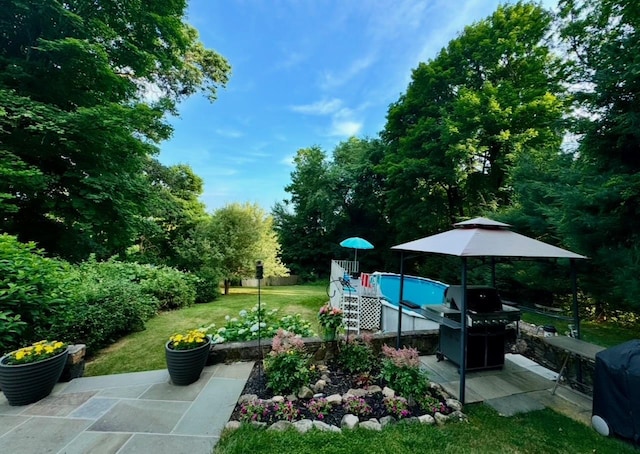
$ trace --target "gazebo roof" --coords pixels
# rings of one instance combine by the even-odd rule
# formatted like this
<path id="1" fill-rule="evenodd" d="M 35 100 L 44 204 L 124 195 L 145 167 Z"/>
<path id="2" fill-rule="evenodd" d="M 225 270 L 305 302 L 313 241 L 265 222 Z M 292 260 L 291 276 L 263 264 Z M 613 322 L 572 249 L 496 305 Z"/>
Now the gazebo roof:
<path id="1" fill-rule="evenodd" d="M 463 257 L 502 257 L 586 259 L 587 257 L 537 240 L 508 230 L 511 225 L 481 217 L 454 224 L 455 229 L 394 246 L 390 249 L 395 250 L 442 254 Z"/>

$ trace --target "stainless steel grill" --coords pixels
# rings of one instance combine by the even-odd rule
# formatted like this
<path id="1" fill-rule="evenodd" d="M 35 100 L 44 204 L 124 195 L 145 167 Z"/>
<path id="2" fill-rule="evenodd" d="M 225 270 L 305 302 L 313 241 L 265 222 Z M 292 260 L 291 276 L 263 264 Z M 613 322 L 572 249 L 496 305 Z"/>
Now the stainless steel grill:
<path id="1" fill-rule="evenodd" d="M 467 334 L 467 370 L 474 370 L 501 368 L 504 364 L 505 328 L 507 324 L 520 319 L 520 310 L 508 304 L 504 304 L 495 288 L 483 286 L 467 286 L 467 312 L 466 316 Z M 439 359 L 446 358 L 460 366 L 461 360 L 461 325 L 462 313 L 460 309 L 462 302 L 462 286 L 451 286 L 446 289 L 443 305 L 427 306 L 428 310 L 427 317 L 440 322 Z"/>

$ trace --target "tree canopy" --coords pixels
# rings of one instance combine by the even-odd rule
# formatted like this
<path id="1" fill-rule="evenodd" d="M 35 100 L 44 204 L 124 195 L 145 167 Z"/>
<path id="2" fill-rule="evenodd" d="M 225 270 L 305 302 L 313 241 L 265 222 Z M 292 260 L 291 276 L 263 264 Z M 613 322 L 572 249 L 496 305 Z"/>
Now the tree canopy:
<path id="1" fill-rule="evenodd" d="M 0 12 L 0 176 L 0 229 L 15 234 L 24 241 L 33 240 L 49 252 L 75 260 L 82 259 L 91 253 L 104 257 L 123 252 L 136 238 L 142 221 L 152 210 L 147 201 L 152 190 L 145 174 L 150 157 L 157 152 L 157 144 L 171 135 L 171 129 L 164 120 L 164 114 L 175 112 L 175 103 L 201 89 L 214 99 L 217 88 L 226 84 L 230 67 L 223 57 L 202 45 L 194 28 L 183 21 L 186 2 L 179 0 L 156 2 L 106 2 L 42 0 L 8 0 Z"/>

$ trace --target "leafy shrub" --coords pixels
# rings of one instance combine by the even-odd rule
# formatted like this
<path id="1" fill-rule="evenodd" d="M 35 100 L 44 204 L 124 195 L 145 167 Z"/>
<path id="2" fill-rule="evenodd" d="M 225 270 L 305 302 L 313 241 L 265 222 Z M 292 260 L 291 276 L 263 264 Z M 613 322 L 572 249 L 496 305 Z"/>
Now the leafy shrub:
<path id="1" fill-rule="evenodd" d="M 310 364 L 311 356 L 306 353 L 303 341 L 300 337 L 294 334 L 280 329 L 272 342 L 272 350 L 264 361 L 267 386 L 272 389 L 275 394 L 284 394 L 290 392 L 295 392 L 303 386 L 309 384 L 315 372 L 315 368 Z"/>
<path id="2" fill-rule="evenodd" d="M 225 325 L 217 330 L 213 337 L 213 343 L 238 342 L 253 340 L 257 339 L 259 334 L 264 338 L 270 338 L 277 335 L 278 331 L 283 330 L 304 337 L 308 337 L 313 335 L 310 323 L 301 318 L 300 314 L 284 316 L 278 320 L 276 316 L 278 309 L 267 311 L 264 303 L 259 310 L 257 304 L 251 311 L 243 310 L 239 311 L 239 317 L 232 317 L 227 315 L 225 318 Z"/>
<path id="3" fill-rule="evenodd" d="M 399 394 L 407 398 L 412 397 L 417 400 L 428 393 L 429 387 L 428 377 L 425 371 L 420 369 L 420 363 L 418 351 L 412 348 L 404 348 L 399 350 L 383 345 L 382 350 L 383 360 L 382 358 L 381 376 L 389 385 L 393 389 Z"/>
<path id="4" fill-rule="evenodd" d="M 69 266 L 66 262 L 44 257 L 42 250 L 37 249 L 34 243 L 20 243 L 15 236 L 4 234 L 0 236 L 0 322 L 0 351 L 8 351 L 37 340 L 36 328 L 48 326 L 51 315 L 62 309 L 66 296 L 64 283 L 65 273 Z"/>
<path id="5" fill-rule="evenodd" d="M 366 338 L 361 339 L 354 339 L 350 341 L 342 342 L 340 344 L 338 360 L 346 372 L 358 374 L 363 373 L 370 372 L 375 362 L 375 356 L 371 344 L 370 339 Z"/>
<path id="6" fill-rule="evenodd" d="M 220 292 L 219 283 L 221 279 L 220 273 L 207 269 L 200 269 L 194 272 L 197 279 L 195 286 L 196 292 L 196 303 L 208 303 L 216 299 L 220 296 Z"/>
<path id="7" fill-rule="evenodd" d="M 99 280 L 108 279 L 120 280 L 139 285 L 142 292 L 151 296 L 158 301 L 158 310 L 171 310 L 193 305 L 195 301 L 197 277 L 191 275 L 169 267 L 125 262 L 113 260 L 98 263 L 94 258 L 78 266 L 81 272 L 85 273 L 86 278 Z"/>
<path id="8" fill-rule="evenodd" d="M 72 290 L 71 297 L 63 312 L 59 312 L 53 317 L 51 327 L 40 333 L 41 337 L 58 338 L 72 342 L 86 343 L 88 354 L 113 342 L 125 334 L 144 329 L 144 322 L 156 314 L 159 304 L 156 298 L 144 292 L 140 285 L 124 279 L 117 273 L 110 273 L 110 266 L 101 271 L 98 264 L 82 264 L 75 269 L 69 282 Z"/>

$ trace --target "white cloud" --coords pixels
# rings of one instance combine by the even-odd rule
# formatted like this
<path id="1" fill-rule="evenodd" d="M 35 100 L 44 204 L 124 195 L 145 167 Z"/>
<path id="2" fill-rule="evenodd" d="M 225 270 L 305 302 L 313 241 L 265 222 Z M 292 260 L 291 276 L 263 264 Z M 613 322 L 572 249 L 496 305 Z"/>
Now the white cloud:
<path id="1" fill-rule="evenodd" d="M 342 100 L 335 98 L 331 99 L 324 99 L 311 104 L 291 106 L 291 110 L 301 113 L 311 115 L 328 115 L 333 113 L 340 109 L 342 105 Z"/>
<path id="2" fill-rule="evenodd" d="M 294 161 L 295 155 L 287 155 L 289 156 L 285 156 L 280 162 L 290 167 L 294 167 Z"/>
<path id="3" fill-rule="evenodd" d="M 323 90 L 330 90 L 342 86 L 361 73 L 366 70 L 375 63 L 376 59 L 373 54 L 357 59 L 351 63 L 347 69 L 337 74 L 333 72 L 327 71 L 323 74 L 320 85 Z"/>
<path id="4" fill-rule="evenodd" d="M 219 128 L 215 130 L 215 133 L 221 136 L 229 138 L 239 138 L 244 136 L 244 134 L 240 131 L 230 128 Z"/>
<path id="5" fill-rule="evenodd" d="M 330 130 L 329 135 L 333 136 L 346 137 L 356 136 L 361 130 L 363 125 L 361 122 L 347 120 L 345 121 L 334 121 Z"/>

